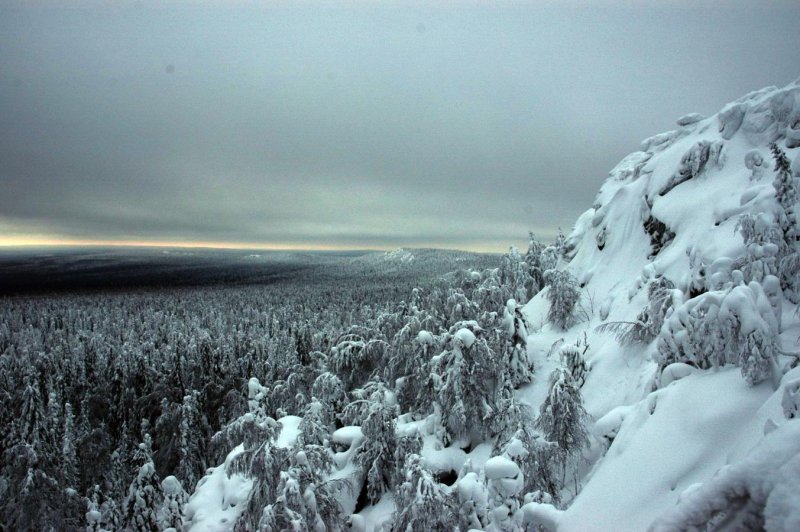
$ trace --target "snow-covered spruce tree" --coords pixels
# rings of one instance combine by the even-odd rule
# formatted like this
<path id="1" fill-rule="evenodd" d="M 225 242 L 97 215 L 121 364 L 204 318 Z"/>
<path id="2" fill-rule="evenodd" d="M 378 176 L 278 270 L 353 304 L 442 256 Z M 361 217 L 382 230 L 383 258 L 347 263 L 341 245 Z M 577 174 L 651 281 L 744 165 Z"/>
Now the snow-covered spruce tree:
<path id="1" fill-rule="evenodd" d="M 366 419 L 372 410 L 374 404 L 388 404 L 391 392 L 382 381 L 376 380 L 370 380 L 363 387 L 351 391 L 349 395 L 352 399 L 339 414 L 338 417 L 342 424 L 346 426 L 361 425 Z"/>
<path id="2" fill-rule="evenodd" d="M 555 252 L 556 258 L 557 260 L 565 257 L 567 250 L 567 240 L 560 226 L 558 229 L 558 233 L 552 245 L 547 247 L 552 247 Z M 550 268 L 554 268 L 554 266 Z"/>
<path id="3" fill-rule="evenodd" d="M 423 445 L 423 439 L 417 430 L 414 430 L 413 433 L 397 437 L 394 452 L 394 468 L 392 481 L 391 485 L 396 488 L 402 485 L 405 479 L 406 472 L 405 467 L 406 460 L 408 456 L 413 454 L 420 455 Z"/>
<path id="4" fill-rule="evenodd" d="M 67 402 L 64 406 L 64 423 L 62 439 L 62 451 L 61 470 L 65 486 L 75 489 L 78 488 L 79 475 L 76 448 L 75 419 L 71 404 Z"/>
<path id="5" fill-rule="evenodd" d="M 135 455 L 135 463 L 141 464 L 132 483 L 129 487 L 124 506 L 123 522 L 126 529 L 139 532 L 153 532 L 159 530 L 158 513 L 162 503 L 163 496 L 158 476 L 152 458 L 152 453 L 149 433 L 145 435 L 144 441 L 139 446 Z"/>
<path id="6" fill-rule="evenodd" d="M 375 326 L 384 338 L 390 339 L 394 339 L 395 335 L 400 331 L 411 317 L 413 312 L 404 301 L 400 301 L 395 308 L 381 313 L 375 321 Z M 392 341 L 392 347 L 396 344 Z"/>
<path id="7" fill-rule="evenodd" d="M 67 501 L 63 490 L 54 476 L 48 474 L 42 466 L 43 459 L 38 454 L 35 447 L 29 443 L 21 442 L 12 446 L 2 454 L 2 472 L 0 488 L 4 503 L 0 515 L 0 523 L 8 530 L 60 530 L 64 525 L 63 511 Z"/>
<path id="8" fill-rule="evenodd" d="M 531 280 L 530 292 L 532 292 L 531 297 L 540 291 L 545 286 L 544 276 L 544 272 L 553 266 L 548 265 L 548 269 L 543 267 L 543 263 L 542 254 L 544 250 L 544 245 L 536 239 L 533 233 L 529 231 L 529 245 L 524 260 L 528 267 L 528 273 Z"/>
<path id="9" fill-rule="evenodd" d="M 397 409 L 374 401 L 371 405 L 369 414 L 361 426 L 364 440 L 356 452 L 354 461 L 365 478 L 367 487 L 367 495 L 372 504 L 376 504 L 386 492 L 390 492 L 393 487 L 395 464 L 395 454 L 397 443 L 395 434 Z"/>
<path id="10" fill-rule="evenodd" d="M 778 215 L 778 222 L 786 238 L 787 243 L 794 243 L 800 235 L 797 217 L 797 205 L 800 200 L 797 184 L 791 170 L 789 161 L 784 151 L 773 142 L 770 147 L 775 163 L 774 169 L 776 175 L 773 181 L 773 185 L 780 208 Z"/>
<path id="11" fill-rule="evenodd" d="M 209 433 L 204 415 L 200 412 L 198 403 L 199 393 L 195 390 L 184 397 L 180 410 L 180 421 L 179 432 L 180 436 L 179 461 L 176 475 L 185 484 L 193 489 L 197 482 L 198 478 L 206 468 L 205 457 L 205 436 Z"/>
<path id="12" fill-rule="evenodd" d="M 772 306 L 761 285 L 755 282 L 722 290 L 707 292 L 682 304 L 667 318 L 658 340 L 656 360 L 663 366 L 676 362 L 685 362 L 700 368 L 718 367 L 728 364 L 738 365 L 746 382 L 752 385 L 761 382 L 770 375 L 777 356 L 780 352 L 777 342 L 778 325 Z"/>
<path id="13" fill-rule="evenodd" d="M 484 467 L 488 488 L 489 525 L 486 530 L 492 532 L 500 532 L 521 530 L 523 517 L 520 507 L 519 495 L 524 485 L 523 473 L 515 462 L 504 456 L 496 456 L 489 459 Z"/>
<path id="14" fill-rule="evenodd" d="M 405 480 L 397 489 L 395 493 L 395 511 L 393 515 L 391 528 L 392 532 L 410 532 L 420 530 L 449 530 L 457 520 L 457 508 L 451 495 L 435 480 L 430 472 L 425 468 L 419 455 L 412 454 L 407 457 L 404 469 L 406 470 Z"/>
<path id="15" fill-rule="evenodd" d="M 117 530 L 120 525 L 120 517 L 119 510 L 116 503 L 113 498 L 107 497 L 98 484 L 92 487 L 87 499 L 87 512 L 85 515 L 87 532 L 99 532 L 109 530 Z"/>
<path id="16" fill-rule="evenodd" d="M 110 498 L 119 501 L 123 501 L 126 496 L 129 485 L 132 466 L 132 459 L 133 451 L 131 442 L 134 441 L 126 423 L 122 424 L 120 442 L 111 454 L 110 465 L 110 470 L 107 476 L 107 483 L 109 487 L 108 493 Z"/>
<path id="17" fill-rule="evenodd" d="M 477 304 L 469 299 L 460 288 L 450 290 L 445 304 L 446 314 L 449 323 L 453 323 L 465 320 L 473 320 L 477 318 L 480 310 Z"/>
<path id="18" fill-rule="evenodd" d="M 274 440 L 279 430 L 278 424 L 270 418 L 258 422 L 253 414 L 248 413 L 235 423 L 236 427 L 225 429 L 240 435 L 244 450 L 230 462 L 226 472 L 229 476 L 236 473 L 242 474 L 253 482 L 246 503 L 245 509 L 238 519 L 234 528 L 235 532 L 246 532 L 259 529 L 265 507 L 275 500 L 281 471 L 289 462 L 289 450 L 274 446 Z"/>
<path id="19" fill-rule="evenodd" d="M 576 308 L 580 298 L 580 293 L 577 281 L 574 276 L 567 271 L 561 271 L 552 269 L 545 272 L 545 280 L 549 288 L 546 296 L 550 303 L 550 308 L 548 312 L 548 321 L 561 330 L 565 330 L 574 324 Z"/>
<path id="20" fill-rule="evenodd" d="M 489 495 L 486 483 L 485 474 L 482 467 L 479 472 L 474 470 L 470 459 L 467 460 L 462 467 L 457 481 L 452 491 L 453 495 L 454 513 L 458 519 L 454 524 L 454 529 L 463 530 L 483 530 L 489 522 Z"/>
<path id="21" fill-rule="evenodd" d="M 10 530 L 59 530 L 66 526 L 74 526 L 72 500 L 62 484 L 63 478 L 59 467 L 63 459 L 57 432 L 49 423 L 40 389 L 41 375 L 27 373 L 22 380 L 24 387 L 19 404 L 15 408 L 17 416 L 12 422 L 10 432 L 4 435 L 2 448 L 4 449 L 0 463 L 0 495 L 4 503 L 0 507 L 0 526 L 5 526 Z M 58 401 L 54 399 L 51 404 L 55 405 Z"/>
<path id="22" fill-rule="evenodd" d="M 431 380 L 429 368 L 432 355 L 441 351 L 441 340 L 429 332 L 421 329 L 411 343 L 413 350 L 404 357 L 399 354 L 405 351 L 394 350 L 395 354 L 390 362 L 390 366 L 394 375 L 402 375 L 395 379 L 395 392 L 401 413 L 410 412 L 414 414 L 425 414 L 429 412 L 432 404 L 432 398 L 430 392 Z"/>
<path id="23" fill-rule="evenodd" d="M 581 388 L 585 382 L 586 376 L 588 371 L 584 356 L 589 347 L 587 343 L 581 344 L 579 339 L 574 345 L 564 345 L 559 350 L 559 358 L 563 367 L 568 371 L 577 388 Z"/>
<path id="24" fill-rule="evenodd" d="M 277 496 L 274 502 L 263 509 L 258 529 L 268 531 L 321 532 L 341 530 L 343 526 L 340 508 L 336 499 L 335 482 L 323 483 L 320 474 L 311 467 L 304 452 L 299 450 L 292 458 L 292 464 L 287 471 L 280 472 L 280 482 L 277 489 Z"/>
<path id="25" fill-rule="evenodd" d="M 188 499 L 188 495 L 182 486 L 179 480 L 174 476 L 168 476 L 161 482 L 161 487 L 164 498 L 158 514 L 159 530 L 164 530 L 172 528 L 176 531 L 181 531 L 183 526 L 183 509 Z"/>
<path id="26" fill-rule="evenodd" d="M 507 387 L 501 361 L 491 349 L 485 339 L 479 336 L 483 331 L 475 323 L 471 329 L 461 328 L 448 335 L 447 343 L 448 349 L 432 359 L 431 364 L 435 396 L 435 407 L 440 414 L 444 431 L 445 444 L 460 438 L 466 438 L 473 442 L 482 441 L 497 432 L 500 421 L 496 416 L 499 399 Z"/>
<path id="27" fill-rule="evenodd" d="M 783 244 L 783 235 L 780 227 L 765 213 L 757 213 L 755 214 L 745 214 L 740 217 L 737 223 L 736 230 L 741 234 L 745 244 L 745 255 L 734 262 L 732 267 L 741 271 L 746 281 L 762 282 L 765 277 L 772 275 L 780 275 L 779 266 Z"/>
<path id="28" fill-rule="evenodd" d="M 536 428 L 541 431 L 547 441 L 556 443 L 567 457 L 576 455 L 589 445 L 588 434 L 585 423 L 587 417 L 580 392 L 568 371 L 563 368 L 557 368 L 552 372 L 549 382 L 549 393 L 540 408 L 540 413 L 535 423 Z"/>
<path id="29" fill-rule="evenodd" d="M 520 254 L 518 249 L 513 245 L 507 254 L 503 256 L 499 270 L 500 284 L 507 291 L 506 299 L 515 299 L 521 301 L 527 301 L 535 294 L 534 289 L 534 281 L 531 276 L 529 266 Z"/>
<path id="30" fill-rule="evenodd" d="M 362 334 L 348 333 L 339 337 L 335 342 L 329 357 L 329 367 L 342 381 L 344 386 L 347 391 L 364 384 L 383 360 L 390 346 L 382 337 L 366 337 Z M 368 333 L 370 331 L 360 331 Z"/>
<path id="31" fill-rule="evenodd" d="M 391 342 L 391 349 L 384 373 L 384 377 L 389 384 L 394 383 L 399 379 L 414 372 L 417 362 L 414 356 L 416 348 L 414 341 L 417 336 L 422 329 L 421 321 L 414 315 L 407 317 L 406 321 L 397 331 L 393 336 Z"/>
<path id="32" fill-rule="evenodd" d="M 561 481 L 558 477 L 558 465 L 562 462 L 563 452 L 557 443 L 546 441 L 539 432 L 526 422 L 500 449 L 501 455 L 515 462 L 523 473 L 524 485 L 521 493 L 526 495 L 538 502 L 558 502 L 561 488 Z"/>
<path id="33" fill-rule="evenodd" d="M 347 403 L 347 398 L 342 381 L 335 374 L 328 372 L 324 372 L 317 377 L 312 387 L 312 396 L 318 400 L 322 407 L 321 418 L 330 432 L 335 429 L 337 415 L 344 407 Z"/>
<path id="34" fill-rule="evenodd" d="M 47 397 L 47 403 L 45 409 L 45 416 L 43 420 L 43 428 L 45 437 L 42 442 L 53 455 L 54 463 L 60 462 L 59 452 L 63 443 L 63 421 L 64 407 L 61 400 L 61 393 L 53 386 L 52 381 L 47 383 L 45 396 Z"/>
<path id="35" fill-rule="evenodd" d="M 50 442 L 47 422 L 45 416 L 45 408 L 37 379 L 26 376 L 24 380 L 24 389 L 18 417 L 14 421 L 14 433 L 8 439 L 14 442 L 24 442 L 39 450 L 43 450 L 43 446 L 47 446 Z"/>
<path id="36" fill-rule="evenodd" d="M 775 163 L 774 169 L 776 174 L 773 184 L 778 202 L 779 208 L 776 214 L 776 218 L 783 235 L 783 245 L 781 249 L 779 263 L 781 284 L 785 294 L 794 303 L 800 302 L 800 283 L 798 279 L 800 275 L 800 207 L 798 203 L 800 199 L 800 192 L 796 178 L 792 174 L 789 161 L 785 153 L 774 143 L 770 145 Z"/>
<path id="37" fill-rule="evenodd" d="M 527 354 L 527 324 L 522 312 L 522 307 L 510 298 L 505 306 L 503 318 L 503 328 L 505 359 L 505 364 L 509 377 L 511 386 L 515 388 L 521 385 L 530 382 L 533 378 L 534 367 Z"/>
<path id="38" fill-rule="evenodd" d="M 312 330 L 310 325 L 307 321 L 295 332 L 295 347 L 298 358 L 301 365 L 309 365 L 311 361 L 310 355 L 314 349 L 313 348 Z"/>
<path id="39" fill-rule="evenodd" d="M 511 292 L 502 286 L 500 281 L 499 268 L 485 270 L 479 273 L 480 277 L 480 283 L 472 290 L 471 297 L 473 302 L 481 309 L 498 309 L 503 307 L 508 298 L 507 295 Z"/>
<path id="40" fill-rule="evenodd" d="M 325 418 L 325 410 L 322 403 L 313 398 L 307 406 L 298 428 L 300 432 L 296 444 L 297 449 L 303 451 L 310 465 L 315 471 L 328 472 L 333 464 L 332 456 L 327 442 L 330 436 L 330 430 Z"/>

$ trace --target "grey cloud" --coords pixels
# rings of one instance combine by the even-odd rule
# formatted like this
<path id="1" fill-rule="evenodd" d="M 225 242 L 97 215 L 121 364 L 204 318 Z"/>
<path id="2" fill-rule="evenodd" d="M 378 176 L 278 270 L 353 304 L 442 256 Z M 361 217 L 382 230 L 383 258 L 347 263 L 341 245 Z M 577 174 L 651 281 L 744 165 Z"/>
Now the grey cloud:
<path id="1" fill-rule="evenodd" d="M 456 9 L 419 6 L 407 9 L 346 4 L 336 7 L 272 5 L 258 8 L 209 3 L 198 5 L 174 4 L 160 7 L 23 5 L 0 6 L 0 219 L 6 227 L 75 237 L 327 244 L 346 246 L 445 245 L 503 247 L 522 242 L 529 227 L 548 238 L 588 207 L 608 170 L 644 138 L 672 127 L 677 117 L 691 111 L 713 113 L 728 101 L 762 85 L 787 83 L 798 76 L 800 36 L 794 29 L 800 10 L 796 4 L 742 2 L 696 7 L 687 3 L 647 4 L 608 3 L 590 10 L 574 4 L 533 3 Z"/>

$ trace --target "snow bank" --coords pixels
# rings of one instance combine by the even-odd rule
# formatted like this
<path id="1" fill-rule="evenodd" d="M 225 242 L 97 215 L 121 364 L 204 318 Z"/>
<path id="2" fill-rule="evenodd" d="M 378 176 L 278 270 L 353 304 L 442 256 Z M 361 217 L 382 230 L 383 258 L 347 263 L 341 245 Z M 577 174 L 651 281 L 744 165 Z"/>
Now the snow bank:
<path id="1" fill-rule="evenodd" d="M 239 474 L 235 474 L 229 477 L 226 472 L 228 464 L 239 454 L 243 452 L 243 446 L 239 445 L 227 455 L 224 464 L 208 469 L 205 476 L 200 480 L 194 492 L 186 505 L 184 510 L 186 530 L 190 530 L 206 532 L 227 532 L 232 531 L 236 521 L 243 510 L 247 499 L 252 486 L 252 481 Z"/>
<path id="2" fill-rule="evenodd" d="M 508 478 L 512 479 L 517 477 L 520 473 L 519 467 L 512 461 L 502 456 L 496 456 L 491 458 L 485 463 L 484 468 L 486 478 L 491 480 Z"/>
<path id="3" fill-rule="evenodd" d="M 473 332 L 465 328 L 461 328 L 454 334 L 454 338 L 460 343 L 460 345 L 467 349 L 471 348 L 474 343 L 476 338 Z"/>
<path id="4" fill-rule="evenodd" d="M 277 419 L 278 422 L 281 426 L 281 430 L 275 442 L 275 447 L 284 448 L 292 447 L 295 443 L 300 433 L 299 425 L 303 418 L 296 416 L 290 415 Z"/>
<path id="5" fill-rule="evenodd" d="M 721 529 L 738 526 L 742 529 L 764 528 L 769 531 L 800 531 L 800 492 L 797 487 L 800 476 L 800 420 L 792 420 L 765 437 L 763 442 L 744 459 L 737 463 L 722 468 L 715 477 L 694 491 L 690 497 L 684 497 L 679 504 L 654 523 L 650 530 L 656 532 L 702 528 L 713 519 L 723 519 L 715 525 Z"/>
<path id="6" fill-rule="evenodd" d="M 722 466 L 739 458 L 758 441 L 765 420 L 757 412 L 774 391 L 767 384 L 748 388 L 735 367 L 714 372 L 699 372 L 674 382 L 670 386 L 649 395 L 624 416 L 618 433 L 602 462 L 578 496 L 560 519 L 559 530 L 589 531 L 594 530 L 645 530 L 655 517 L 675 504 L 680 493 L 692 484 L 707 480 Z"/>

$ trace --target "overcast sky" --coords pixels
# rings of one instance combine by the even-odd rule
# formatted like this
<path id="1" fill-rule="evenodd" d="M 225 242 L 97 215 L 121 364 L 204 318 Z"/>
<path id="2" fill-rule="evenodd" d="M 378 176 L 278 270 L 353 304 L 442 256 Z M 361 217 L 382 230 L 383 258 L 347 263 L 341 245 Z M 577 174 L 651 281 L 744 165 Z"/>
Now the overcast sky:
<path id="1" fill-rule="evenodd" d="M 609 170 L 646 137 L 673 128 L 676 118 L 689 112 L 715 113 L 727 102 L 765 85 L 784 85 L 800 76 L 800 2 L 591 2 L 505 2 L 391 4 L 359 2 L 74 2 L 11 2 L 0 3 L 0 243 L 88 240 L 246 244 L 304 247 L 380 248 L 434 246 L 497 250 L 525 242 L 528 229 L 550 240 L 559 226 L 568 231 L 578 215 L 588 207 Z"/>

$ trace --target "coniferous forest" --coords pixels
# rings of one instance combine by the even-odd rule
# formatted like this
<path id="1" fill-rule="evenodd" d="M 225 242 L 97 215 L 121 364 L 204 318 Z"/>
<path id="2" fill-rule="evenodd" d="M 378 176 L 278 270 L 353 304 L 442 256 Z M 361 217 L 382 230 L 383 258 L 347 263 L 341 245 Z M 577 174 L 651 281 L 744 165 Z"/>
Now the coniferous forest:
<path id="1" fill-rule="evenodd" d="M 562 2 L 502 0 L 490 2 L 307 0 L 1 0 L 0 5 L 0 532 L 800 532 L 800 30 L 800 2 L 740 0 Z"/>
<path id="2" fill-rule="evenodd" d="M 105 529 L 158 530 L 180 527 L 186 501 L 209 466 L 220 464 L 237 445 L 245 446 L 229 469 L 252 479 L 255 485 L 237 522 L 241 531 L 260 527 L 313 529 L 320 520 L 335 530 L 346 522 L 339 491 L 372 502 L 406 483 L 406 459 L 421 452 L 419 437 L 396 438 L 392 430 L 400 413 L 417 418 L 435 408 L 442 413 L 441 441 L 468 444 L 499 436 L 498 450 L 518 433 L 525 445 L 542 453 L 511 392 L 534 372 L 525 355 L 525 323 L 513 298 L 525 300 L 542 287 L 544 271 L 555 264 L 562 250 L 533 241 L 528 255 L 493 256 L 427 251 L 428 266 L 405 265 L 403 260 L 421 260 L 406 250 L 350 263 L 318 266 L 264 285 L 126 289 L 4 296 L 0 332 L 3 415 L 2 523 L 10 529 L 50 530 Z M 353 458 L 354 469 L 348 478 L 328 479 L 335 466 L 332 433 L 343 426 L 360 426 L 365 441 Z M 275 445 L 281 418 L 302 416 L 295 443 L 279 449 Z M 313 505 L 289 492 L 301 489 L 319 501 Z M 468 265 L 439 277 L 432 272 Z M 416 461 L 416 474 L 430 476 Z M 397 516 L 408 521 L 428 517 Z"/>

